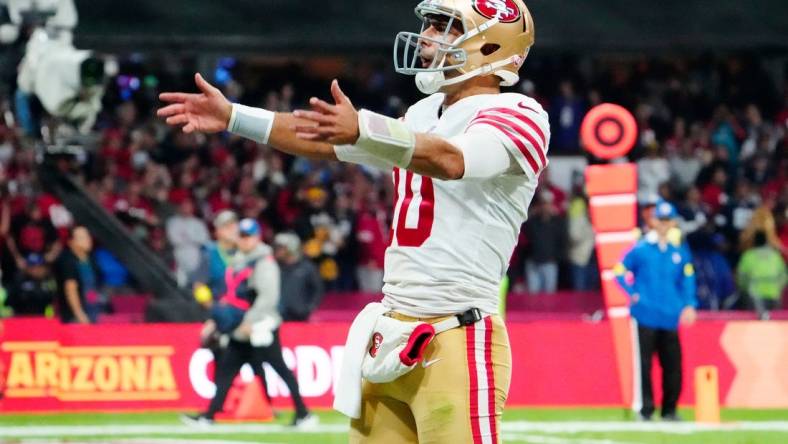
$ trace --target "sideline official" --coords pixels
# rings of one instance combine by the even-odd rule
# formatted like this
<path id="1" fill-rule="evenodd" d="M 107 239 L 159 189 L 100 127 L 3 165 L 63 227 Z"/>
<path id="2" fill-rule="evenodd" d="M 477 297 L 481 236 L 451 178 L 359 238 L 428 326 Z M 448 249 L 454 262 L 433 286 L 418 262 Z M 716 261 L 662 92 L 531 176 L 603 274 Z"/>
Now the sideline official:
<path id="1" fill-rule="evenodd" d="M 664 421 L 676 421 L 680 419 L 675 410 L 682 386 L 682 354 L 678 331 L 679 324 L 690 325 L 695 321 L 697 304 L 695 279 L 691 255 L 686 247 L 671 241 L 669 233 L 676 225 L 676 210 L 669 202 L 658 202 L 652 214 L 650 224 L 651 229 L 625 256 L 621 263 L 614 268 L 617 280 L 631 298 L 631 315 L 637 322 L 642 400 L 642 406 L 639 412 L 639 419 L 649 421 L 655 410 L 652 390 L 651 371 L 652 356 L 656 353 L 662 368 L 663 399 L 661 416 Z"/>

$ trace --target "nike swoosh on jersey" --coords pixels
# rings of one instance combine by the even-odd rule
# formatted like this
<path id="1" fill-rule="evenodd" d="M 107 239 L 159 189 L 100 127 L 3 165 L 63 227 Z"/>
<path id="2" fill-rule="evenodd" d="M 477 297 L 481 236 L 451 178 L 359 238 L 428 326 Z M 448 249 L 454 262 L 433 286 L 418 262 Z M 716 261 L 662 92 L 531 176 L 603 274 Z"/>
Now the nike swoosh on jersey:
<path id="1" fill-rule="evenodd" d="M 536 113 L 537 111 L 534 109 L 528 106 L 525 101 L 523 101 L 518 103 L 518 107 L 522 108 L 523 109 L 529 110 Z"/>
<path id="2" fill-rule="evenodd" d="M 422 363 L 422 367 L 425 368 L 426 368 L 436 363 L 442 359 L 443 358 L 439 358 L 429 361 L 423 361 Z"/>

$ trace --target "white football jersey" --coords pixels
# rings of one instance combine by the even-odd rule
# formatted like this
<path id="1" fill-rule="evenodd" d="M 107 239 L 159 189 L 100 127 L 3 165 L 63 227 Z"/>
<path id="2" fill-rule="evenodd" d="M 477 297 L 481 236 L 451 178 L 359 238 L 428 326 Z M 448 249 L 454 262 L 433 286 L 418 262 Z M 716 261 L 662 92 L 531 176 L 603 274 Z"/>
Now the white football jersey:
<path id="1" fill-rule="evenodd" d="M 505 173 L 488 179 L 466 178 L 454 181 L 432 179 L 398 168 L 393 169 L 395 201 L 390 244 L 385 253 L 383 303 L 388 307 L 409 316 L 428 317 L 460 313 L 475 307 L 488 314 L 498 313 L 499 289 L 536 188 L 540 173 L 548 165 L 547 154 L 550 137 L 548 115 L 536 101 L 524 95 L 512 93 L 469 96 L 443 109 L 444 93 L 429 96 L 410 107 L 405 117 L 405 123 L 413 132 L 434 134 L 445 138 L 466 154 L 466 161 L 486 157 L 504 159 L 509 166 Z M 335 150 L 340 160 L 388 169 L 392 165 L 364 151 L 339 145 Z"/>
<path id="2" fill-rule="evenodd" d="M 498 313 L 499 289 L 536 188 L 539 174 L 548 164 L 546 156 L 550 137 L 547 113 L 536 101 L 524 95 L 512 93 L 468 96 L 441 111 L 445 94 L 437 93 L 422 100 L 409 108 L 404 121 L 413 132 L 441 135 L 462 150 L 470 135 L 474 141 L 484 140 L 486 150 L 505 148 L 517 165 L 507 173 L 490 179 L 465 179 L 449 181 L 428 178 L 396 167 L 393 172 L 395 198 L 391 242 L 385 254 L 384 305 L 408 315 L 422 317 L 454 314 L 475 307 L 488 314 Z"/>

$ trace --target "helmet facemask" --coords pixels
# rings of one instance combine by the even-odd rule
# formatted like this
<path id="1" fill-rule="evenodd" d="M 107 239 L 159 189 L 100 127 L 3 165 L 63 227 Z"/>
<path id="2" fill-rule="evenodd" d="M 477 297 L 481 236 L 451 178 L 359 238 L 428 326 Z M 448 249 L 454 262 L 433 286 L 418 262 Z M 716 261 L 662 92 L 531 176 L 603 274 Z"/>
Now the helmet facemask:
<path id="1" fill-rule="evenodd" d="M 467 51 L 458 46 L 468 38 L 468 22 L 459 11 L 424 1 L 415 8 L 416 15 L 423 21 L 420 33 L 408 32 L 399 32 L 396 38 L 394 48 L 394 59 L 396 72 L 408 75 L 415 75 L 417 87 L 425 94 L 431 94 L 437 92 L 442 86 L 450 84 L 451 80 L 446 80 L 446 72 L 459 70 L 467 64 Z M 440 38 L 433 38 L 422 34 L 434 24 L 430 17 L 446 18 L 445 27 Z M 435 52 L 429 67 L 423 67 L 422 51 L 426 43 L 435 46 Z M 461 35 L 450 42 L 452 28 L 460 27 Z"/>
<path id="2" fill-rule="evenodd" d="M 413 75 L 424 72 L 442 72 L 454 70 L 464 66 L 467 59 L 467 52 L 458 46 L 464 39 L 466 24 L 460 12 L 437 6 L 420 4 L 416 9 L 416 14 L 423 21 L 420 33 L 408 32 L 399 32 L 396 38 L 394 48 L 394 54 L 395 68 L 398 73 Z M 442 35 L 437 38 L 428 37 L 423 35 L 425 31 L 435 24 L 431 17 L 447 18 Z M 431 44 L 436 48 L 429 67 L 423 67 L 422 62 L 422 52 L 425 43 Z M 451 30 L 457 27 L 461 29 L 461 35 L 451 42 Z"/>

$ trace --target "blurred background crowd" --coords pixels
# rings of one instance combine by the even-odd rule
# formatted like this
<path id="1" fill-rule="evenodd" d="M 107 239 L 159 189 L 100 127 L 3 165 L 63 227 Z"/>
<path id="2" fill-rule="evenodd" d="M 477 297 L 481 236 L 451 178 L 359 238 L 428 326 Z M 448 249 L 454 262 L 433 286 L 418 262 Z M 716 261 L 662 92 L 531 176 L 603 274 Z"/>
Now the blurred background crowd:
<path id="1" fill-rule="evenodd" d="M 583 153 L 578 130 L 588 108 L 603 102 L 618 102 L 633 111 L 639 123 L 639 140 L 629 159 L 637 164 L 639 175 L 638 202 L 645 210 L 659 199 L 671 201 L 679 211 L 681 232 L 694 256 L 703 309 L 747 308 L 752 295 L 779 303 L 786 278 L 782 260 L 754 267 L 752 255 L 767 250 L 788 257 L 788 64 L 759 55 L 740 53 L 653 57 L 625 56 L 593 57 L 555 55 L 529 58 L 516 90 L 536 98 L 551 115 L 551 168 L 543 176 L 509 270 L 510 290 L 546 297 L 560 290 L 592 291 L 600 287 L 581 164 L 597 161 Z M 76 156 L 75 173 L 90 195 L 171 268 L 181 286 L 190 289 L 200 282 L 201 259 L 215 236 L 214 219 L 224 210 L 232 210 L 241 218 L 256 218 L 268 243 L 282 232 L 297 234 L 302 254 L 312 262 L 328 292 L 380 292 L 384 252 L 388 242 L 392 199 L 390 173 L 348 164 L 309 161 L 285 155 L 265 146 L 225 134 L 206 136 L 169 130 L 155 116 L 159 91 L 192 89 L 192 72 L 202 70 L 231 100 L 285 112 L 304 106 L 310 95 L 327 96 L 328 79 L 336 75 L 356 105 L 398 117 L 418 98 L 409 78 L 397 77 L 385 60 L 355 63 L 345 58 L 280 62 L 219 58 L 208 66 L 190 59 L 132 56 L 121 60 L 118 72 L 109 81 L 103 108 L 94 126 L 95 148 Z M 58 291 L 58 258 L 71 249 L 74 218 L 55 196 L 44 191 L 37 179 L 35 137 L 52 124 L 32 97 L 22 112 L 13 75 L 0 82 L 0 179 L 2 202 L 0 209 L 0 265 L 6 305 L 18 314 L 48 314 Z M 97 243 L 91 250 L 93 288 L 100 306 L 109 306 L 109 299 L 142 292 L 140 284 L 108 249 Z M 774 266 L 773 279 L 765 283 L 757 274 L 765 266 Z"/>

